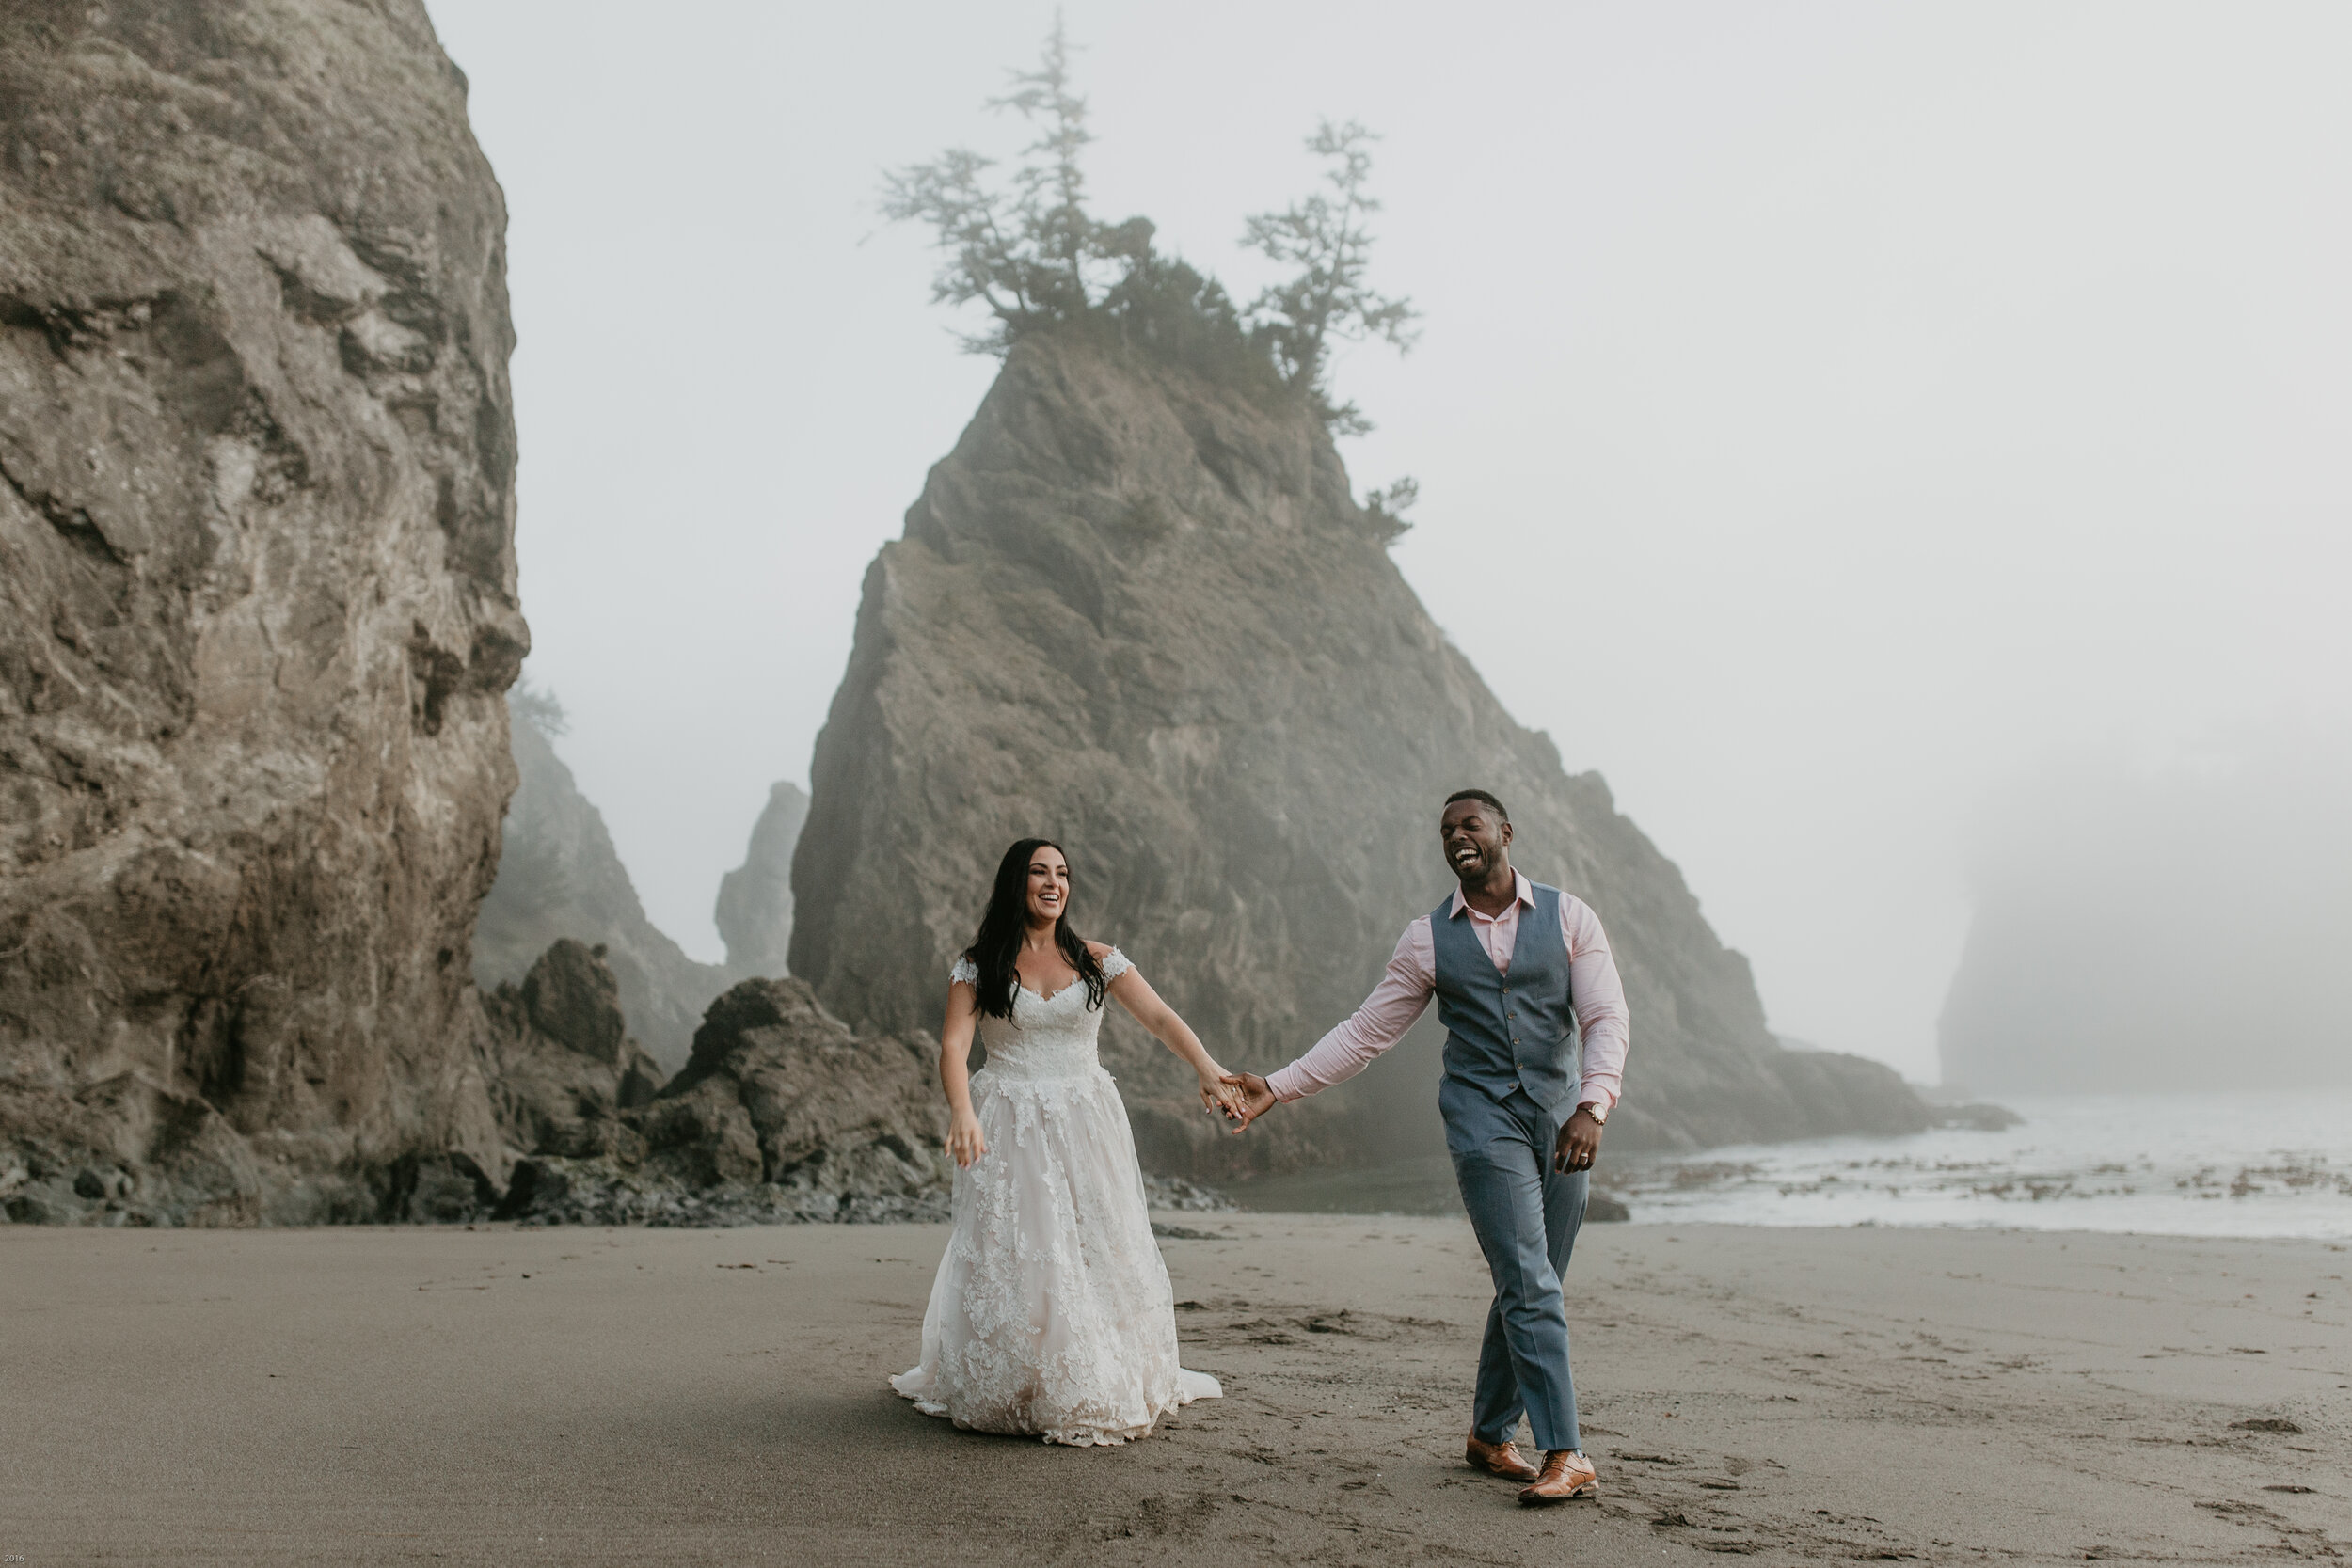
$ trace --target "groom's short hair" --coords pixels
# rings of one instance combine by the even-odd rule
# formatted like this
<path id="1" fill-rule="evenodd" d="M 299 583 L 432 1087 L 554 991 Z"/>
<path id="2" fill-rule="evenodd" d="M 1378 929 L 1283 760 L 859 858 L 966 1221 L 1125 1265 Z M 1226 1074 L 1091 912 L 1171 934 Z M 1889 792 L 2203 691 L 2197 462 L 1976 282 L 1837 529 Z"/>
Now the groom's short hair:
<path id="1" fill-rule="evenodd" d="M 1455 792 L 1448 797 L 1443 804 L 1447 806 L 1467 800 L 1475 800 L 1490 807 L 1501 819 L 1507 823 L 1511 820 L 1507 810 L 1496 796 L 1482 788 L 1466 788 Z"/>

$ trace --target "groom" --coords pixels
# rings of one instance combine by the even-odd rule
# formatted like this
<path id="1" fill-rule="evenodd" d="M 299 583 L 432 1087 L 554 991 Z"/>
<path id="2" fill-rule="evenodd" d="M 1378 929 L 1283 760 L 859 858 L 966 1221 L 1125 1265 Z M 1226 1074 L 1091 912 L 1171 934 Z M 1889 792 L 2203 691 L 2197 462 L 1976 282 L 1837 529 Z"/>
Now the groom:
<path id="1" fill-rule="evenodd" d="M 1247 1125 L 1271 1108 L 1350 1078 L 1405 1036 L 1434 996 L 1448 1031 L 1438 1099 L 1462 1198 L 1492 1273 L 1496 1294 L 1486 1329 L 1466 1458 L 1469 1465 L 1525 1484 L 1518 1500 L 1540 1505 L 1597 1494 L 1597 1472 L 1581 1450 L 1561 1282 L 1586 1204 L 1588 1180 L 1608 1114 L 1617 1100 L 1629 1030 L 1621 984 L 1599 920 L 1582 901 L 1516 873 L 1507 857 L 1514 831 L 1502 804 L 1486 790 L 1466 789 L 1448 797 L 1439 824 L 1443 851 L 1461 886 L 1441 906 L 1406 927 L 1381 981 L 1365 1003 L 1300 1058 L 1267 1077 L 1241 1074 Z M 1522 1412 L 1544 1456 L 1540 1469 L 1519 1455 L 1513 1440 Z"/>

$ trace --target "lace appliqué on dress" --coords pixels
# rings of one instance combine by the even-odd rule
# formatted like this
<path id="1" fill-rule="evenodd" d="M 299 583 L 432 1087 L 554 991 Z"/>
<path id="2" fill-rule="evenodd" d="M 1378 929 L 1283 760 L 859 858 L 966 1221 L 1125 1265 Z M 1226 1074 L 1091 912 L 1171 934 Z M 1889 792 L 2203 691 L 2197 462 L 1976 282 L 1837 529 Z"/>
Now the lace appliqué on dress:
<path id="1" fill-rule="evenodd" d="M 1102 1010 L 1085 1006 L 1086 987 L 1074 983 L 1047 999 L 1018 987 L 1012 1019 L 980 1018 L 989 1064 L 972 1078 L 972 1097 L 988 1152 L 954 1179 L 954 1228 L 926 1311 L 920 1365 L 890 1381 L 924 1413 L 948 1418 L 961 1427 L 1079 1445 L 1120 1443 L 1148 1434 L 1160 1418 L 1191 1400 L 1222 1394 L 1216 1378 L 1180 1367 L 1171 1288 L 1150 1222 L 1130 1126 L 1116 1086 L 1096 1055 Z M 1115 948 L 1103 961 L 1106 980 L 1133 967 Z M 977 978 L 960 959 L 950 980 Z"/>
<path id="2" fill-rule="evenodd" d="M 1103 974 L 1106 983 L 1114 981 L 1135 966 L 1115 945 L 1110 949 L 1102 961 Z M 948 977 L 951 984 L 961 983 L 977 986 L 979 976 L 976 964 L 967 957 L 959 957 L 951 967 Z"/>

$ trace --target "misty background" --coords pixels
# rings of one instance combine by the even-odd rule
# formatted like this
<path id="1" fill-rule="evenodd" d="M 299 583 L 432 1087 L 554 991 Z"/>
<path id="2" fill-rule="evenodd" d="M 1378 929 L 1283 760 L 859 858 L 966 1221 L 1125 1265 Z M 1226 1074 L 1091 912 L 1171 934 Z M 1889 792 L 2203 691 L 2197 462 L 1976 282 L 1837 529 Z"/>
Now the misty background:
<path id="1" fill-rule="evenodd" d="M 2333 6 L 1683 5 L 1413 7 L 1067 5 L 1092 120 L 1093 210 L 1152 217 L 1160 244 L 1250 295 L 1270 265 L 1235 245 L 1244 214 L 1284 206 L 1317 174 L 1300 141 L 1325 114 L 1378 130 L 1376 283 L 1426 313 L 1413 355 L 1357 349 L 1335 376 L 1379 427 L 1342 447 L 1360 490 L 1412 473 L 1424 499 L 1395 558 L 1432 611 L 1522 721 L 1546 729 L 1679 864 L 1723 939 L 1749 955 L 1776 1030 L 1937 1078 L 1938 1020 L 2052 1016 L 2058 994 L 2000 956 L 2051 952 L 2050 921 L 2113 949 L 2117 888 L 2166 941 L 2210 906 L 2271 985 L 2294 942 L 2339 969 L 2352 835 L 2334 780 L 2352 780 L 2352 201 L 2351 11 Z M 860 576 L 978 402 L 996 362 L 959 353 L 920 231 L 880 222 L 879 172 L 959 143 L 1009 154 L 1023 127 L 980 108 L 1052 23 L 1038 4 L 809 6 L 430 0 L 509 202 L 528 673 L 570 712 L 562 752 L 605 816 L 653 919 L 699 958 L 720 957 L 711 902 L 776 779 L 801 781 L 848 652 Z M 2344 1062 L 2347 1013 L 2312 980 L 2261 1019 L 2305 1058 Z M 2091 967 L 2119 996 L 2192 975 L 2122 958 Z"/>

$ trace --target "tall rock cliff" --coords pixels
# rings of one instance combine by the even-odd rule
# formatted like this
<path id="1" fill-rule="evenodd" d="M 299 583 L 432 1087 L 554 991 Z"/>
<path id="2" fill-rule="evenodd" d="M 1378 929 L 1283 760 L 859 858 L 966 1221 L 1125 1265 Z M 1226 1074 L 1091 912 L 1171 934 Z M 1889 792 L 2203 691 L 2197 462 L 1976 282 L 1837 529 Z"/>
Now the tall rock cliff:
<path id="1" fill-rule="evenodd" d="M 648 919 L 597 808 L 583 796 L 546 733 L 524 712 L 512 724 L 513 749 L 519 783 L 507 810 L 497 879 L 481 910 L 473 949 L 473 973 L 485 990 L 506 982 L 520 983 L 548 945 L 564 938 L 604 948 L 629 1029 L 667 1073 L 684 1067 L 706 1007 L 726 988 L 731 976 L 719 966 L 697 963 Z"/>
<path id="2" fill-rule="evenodd" d="M 0 1186 L 55 1180 L 57 1160 L 87 1159 L 83 1196 L 215 1219 L 347 1217 L 371 1209 L 370 1175 L 415 1149 L 497 1148 L 476 1044 L 482 1017 L 466 958 L 513 775 L 502 697 L 527 647 L 512 553 L 515 467 L 501 194 L 467 126 L 466 87 L 416 0 L 17 0 L 0 29 Z"/>
<path id="3" fill-rule="evenodd" d="M 1295 402 L 1086 335 L 1026 338 L 866 578 L 850 662 L 814 754 L 813 802 L 794 863 L 793 971 L 842 1017 L 891 1032 L 936 1029 L 949 960 L 971 938 L 998 855 L 1017 835 L 1056 835 L 1073 859 L 1076 923 L 1089 935 L 1118 942 L 1229 1066 L 1267 1069 L 1288 1059 L 1361 1001 L 1406 920 L 1434 907 L 1451 887 L 1434 827 L 1443 795 L 1470 784 L 1494 789 L 1514 812 L 1521 866 L 1590 900 L 1608 926 L 1629 992 L 1635 1048 L 1613 1146 L 1675 1147 L 1926 1125 L 1926 1111 L 1889 1069 L 1856 1058 L 1785 1052 L 1771 1039 L 1746 961 L 1719 943 L 1677 869 L 1618 812 L 1597 774 L 1566 775 L 1549 738 L 1517 725 L 1432 622 L 1386 554 L 1387 527 L 1353 501 L 1347 476 L 1321 424 Z M 1228 1139 L 1212 1127 L 1164 1053 L 1115 1013 L 1105 1055 L 1121 1077 L 1149 1168 L 1193 1176 L 1422 1149 L 1434 1136 L 1435 1038 L 1430 1027 L 1359 1080 Z"/>
<path id="4" fill-rule="evenodd" d="M 792 858 L 808 813 L 809 797 L 794 784 L 780 781 L 771 787 L 770 799 L 752 832 L 744 863 L 723 878 L 716 906 L 716 923 L 727 949 L 727 967 L 740 976 L 782 977 L 787 974 L 793 907 L 790 880 Z"/>

